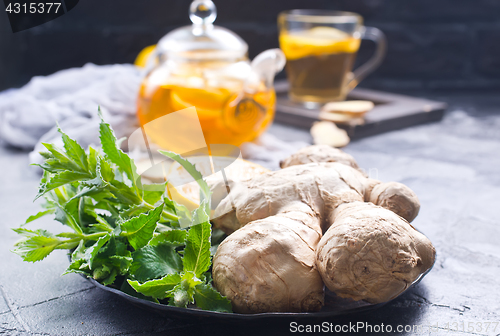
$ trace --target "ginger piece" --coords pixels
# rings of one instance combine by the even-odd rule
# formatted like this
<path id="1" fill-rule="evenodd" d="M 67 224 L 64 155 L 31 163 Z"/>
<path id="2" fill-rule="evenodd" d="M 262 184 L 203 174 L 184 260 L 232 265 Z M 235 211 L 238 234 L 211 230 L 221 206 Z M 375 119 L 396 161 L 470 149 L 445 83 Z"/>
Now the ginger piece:
<path id="1" fill-rule="evenodd" d="M 325 104 L 321 110 L 321 112 L 334 113 L 351 116 L 353 118 L 357 118 L 362 117 L 368 112 L 374 108 L 374 103 L 370 101 L 356 100 L 352 100 L 353 101 L 332 102 Z"/>
<path id="2" fill-rule="evenodd" d="M 332 122 L 338 124 L 348 124 L 352 126 L 356 125 L 360 125 L 364 124 L 364 119 L 361 117 L 353 117 L 352 115 L 339 113 L 334 113 L 321 111 L 318 116 L 319 119 L 323 121 Z"/>
<path id="3" fill-rule="evenodd" d="M 334 122 L 324 121 L 319 122 L 315 122 L 311 128 L 311 134 L 313 138 L 314 144 L 319 145 L 328 145 L 334 147 L 344 147 L 351 141 L 346 131 L 337 127 Z"/>
<path id="4" fill-rule="evenodd" d="M 331 102 L 324 105 L 320 112 L 318 116 L 320 120 L 333 122 L 339 124 L 343 124 L 358 125 L 364 123 L 364 115 L 368 112 L 374 108 L 374 102 L 368 101 L 356 100 L 358 101 L 353 101 Z"/>
<path id="5" fill-rule="evenodd" d="M 291 156 L 280 162 L 280 167 L 284 168 L 295 165 L 298 165 L 316 162 L 338 162 L 356 169 L 361 171 L 357 163 L 353 157 L 339 149 L 326 145 L 313 145 L 304 148 L 291 155 Z"/>
<path id="6" fill-rule="evenodd" d="M 300 151 L 282 162 L 282 170 L 266 173 L 245 181 L 229 181 L 230 192 L 220 203 L 215 210 L 214 226 L 230 234 L 219 247 L 213 262 L 213 277 L 216 288 L 230 299 L 236 312 L 252 313 L 278 311 L 316 311 L 321 305 L 323 295 L 317 280 L 319 275 L 329 289 L 344 297 L 375 302 L 391 299 L 398 295 L 433 264 L 435 253 L 432 243 L 407 223 L 403 216 L 410 218 L 419 211 L 418 200 L 408 188 L 367 178 L 359 169 L 353 158 L 337 149 L 326 146 L 311 146 Z M 374 276 L 363 278 L 357 273 L 365 270 L 365 266 Z M 345 264 L 352 261 L 362 268 L 347 269 Z M 316 251 L 316 263 L 311 263 L 311 251 Z M 387 209 L 365 202 L 372 199 Z M 370 253 L 366 254 L 361 246 L 366 243 Z M 392 263 L 393 259 L 395 264 L 380 266 L 384 262 Z M 351 227 L 355 236 L 349 236 Z M 397 205 L 402 199 L 404 204 Z"/>
<path id="7" fill-rule="evenodd" d="M 341 297 L 356 300 L 364 300 L 371 303 L 379 303 L 386 302 L 398 296 L 422 274 L 432 266 L 435 256 L 435 250 L 428 238 L 414 229 L 410 224 L 389 210 L 369 203 L 354 202 L 339 206 L 335 211 L 333 223 L 324 235 L 317 247 L 317 266 L 327 287 Z"/>
<path id="8" fill-rule="evenodd" d="M 368 201 L 381 206 L 398 214 L 409 222 L 412 222 L 418 214 L 420 207 L 420 203 L 416 194 L 409 188 L 405 185 L 397 182 L 390 182 L 386 183 L 381 183 L 375 186 L 371 192 Z"/>
<path id="9" fill-rule="evenodd" d="M 213 271 L 214 281 L 221 294 L 230 298 L 235 311 L 242 313 L 279 312 L 292 312 L 319 311 L 324 303 L 324 286 L 320 275 L 316 269 L 315 248 L 321 236 L 318 232 L 300 222 L 297 218 L 289 218 L 290 214 L 281 214 L 254 221 L 238 230 L 221 243 L 214 258 Z M 306 217 L 305 220 L 317 220 L 312 216 L 305 216 L 301 212 L 298 217 Z"/>

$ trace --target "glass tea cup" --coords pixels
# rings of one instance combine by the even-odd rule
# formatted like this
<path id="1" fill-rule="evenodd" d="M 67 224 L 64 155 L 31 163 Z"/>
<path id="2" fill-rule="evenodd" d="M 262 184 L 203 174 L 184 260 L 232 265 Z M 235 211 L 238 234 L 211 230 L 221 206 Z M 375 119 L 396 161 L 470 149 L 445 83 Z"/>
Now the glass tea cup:
<path id="1" fill-rule="evenodd" d="M 384 34 L 377 28 L 363 26 L 363 18 L 356 13 L 324 10 L 291 10 L 280 13 L 278 18 L 280 46 L 287 59 L 286 68 L 287 77 L 290 85 L 289 97 L 292 101 L 313 107 L 332 101 L 343 101 L 348 93 L 363 79 L 380 65 L 384 57 L 386 48 L 386 42 Z M 375 53 L 369 60 L 352 72 L 353 65 L 362 39 L 373 40 L 377 46 Z"/>

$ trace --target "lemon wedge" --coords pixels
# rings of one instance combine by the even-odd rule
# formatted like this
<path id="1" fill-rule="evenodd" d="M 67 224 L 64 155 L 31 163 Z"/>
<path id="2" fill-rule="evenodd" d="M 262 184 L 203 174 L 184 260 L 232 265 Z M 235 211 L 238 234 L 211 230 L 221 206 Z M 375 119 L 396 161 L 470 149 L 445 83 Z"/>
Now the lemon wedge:
<path id="1" fill-rule="evenodd" d="M 292 60 L 308 56 L 325 54 L 340 53 L 355 53 L 359 48 L 360 40 L 338 29 L 330 27 L 315 27 L 308 30 L 297 32 L 287 32 L 280 34 L 280 46 L 288 60 Z"/>
<path id="2" fill-rule="evenodd" d="M 156 47 L 156 45 L 152 45 L 145 48 L 139 53 L 134 62 L 134 66 L 135 65 L 139 67 L 145 67 L 147 63 L 149 58 L 152 54 L 154 50 Z"/>
<path id="3" fill-rule="evenodd" d="M 188 107 L 195 106 L 198 112 L 204 114 L 214 114 L 219 115 L 225 104 L 228 100 L 231 94 L 228 89 L 202 88 L 204 89 L 174 86 L 173 86 L 171 88 L 171 97 L 172 107 L 174 111 L 184 109 Z"/>

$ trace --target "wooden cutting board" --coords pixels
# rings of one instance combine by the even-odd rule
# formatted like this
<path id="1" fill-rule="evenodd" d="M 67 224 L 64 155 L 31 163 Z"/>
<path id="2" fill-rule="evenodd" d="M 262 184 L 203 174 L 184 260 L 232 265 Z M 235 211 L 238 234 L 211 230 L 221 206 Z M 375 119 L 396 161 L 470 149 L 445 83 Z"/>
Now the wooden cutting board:
<path id="1" fill-rule="evenodd" d="M 347 100 L 367 100 L 372 101 L 375 105 L 374 109 L 367 113 L 362 124 L 342 124 L 338 126 L 346 130 L 352 139 L 360 138 L 400 129 L 424 123 L 439 121 L 441 120 L 447 107 L 446 103 L 419 98 L 373 90 L 368 89 L 356 88 L 348 95 Z M 309 129 L 315 121 L 318 121 L 319 109 L 308 109 L 301 105 L 291 102 L 288 97 L 288 83 L 285 81 L 278 81 L 274 84 L 277 96 L 275 120 L 280 123 L 287 124 L 302 128 Z"/>

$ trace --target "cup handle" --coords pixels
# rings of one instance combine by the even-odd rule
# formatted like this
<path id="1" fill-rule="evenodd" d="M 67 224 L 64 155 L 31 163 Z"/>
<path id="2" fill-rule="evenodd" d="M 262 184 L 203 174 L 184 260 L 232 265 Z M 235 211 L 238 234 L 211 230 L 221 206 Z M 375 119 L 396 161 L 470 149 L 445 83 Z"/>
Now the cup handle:
<path id="1" fill-rule="evenodd" d="M 361 32 L 361 39 L 371 40 L 376 43 L 376 49 L 374 55 L 365 63 L 352 72 L 352 78 L 347 85 L 347 91 L 349 92 L 357 86 L 365 77 L 376 69 L 382 62 L 386 53 L 386 39 L 385 35 L 382 31 L 377 28 L 373 27 L 362 27 Z"/>

